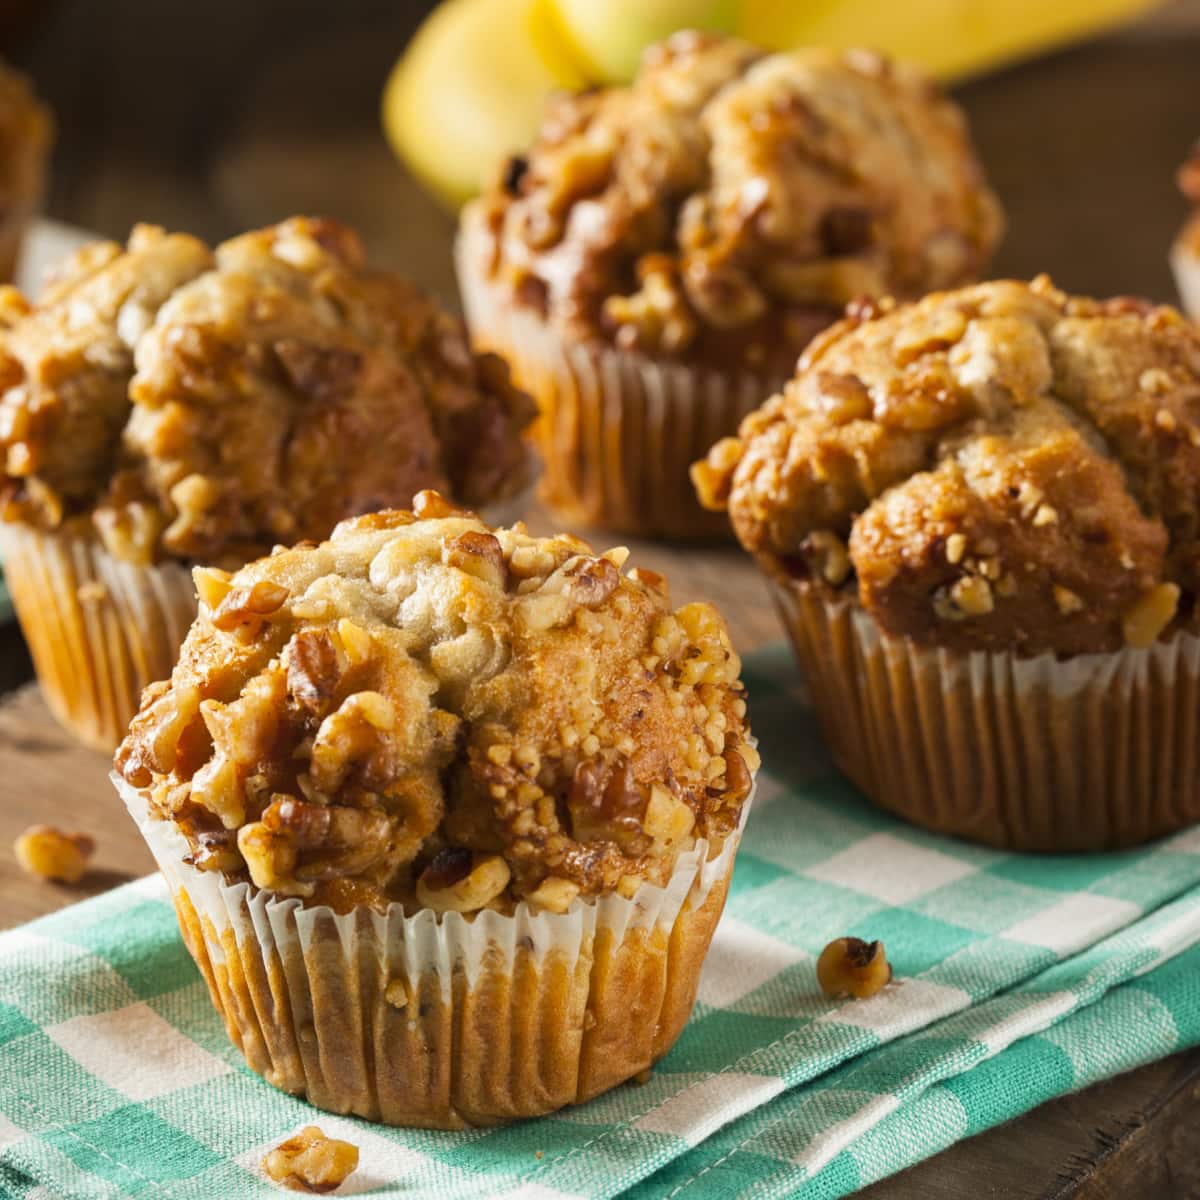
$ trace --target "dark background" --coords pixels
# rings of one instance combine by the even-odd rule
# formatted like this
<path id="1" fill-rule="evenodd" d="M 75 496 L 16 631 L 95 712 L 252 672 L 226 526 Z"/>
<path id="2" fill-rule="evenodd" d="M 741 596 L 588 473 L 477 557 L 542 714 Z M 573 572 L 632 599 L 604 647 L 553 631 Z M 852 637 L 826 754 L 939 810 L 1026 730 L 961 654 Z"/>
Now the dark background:
<path id="1" fill-rule="evenodd" d="M 378 102 L 387 72 L 430 4 L 416 0 L 66 0 L 18 5 L 1 1 L 7 54 L 31 72 L 60 118 L 48 215 L 110 236 L 122 237 L 135 220 L 148 220 L 216 239 L 300 210 L 335 215 L 359 226 L 376 256 L 450 299 L 454 289 L 446 254 L 453 218 L 414 184 L 388 150 L 380 131 Z M 1134 292 L 1174 299 L 1164 253 L 1186 212 L 1172 174 L 1200 130 L 1200 0 L 1177 0 L 1135 27 L 972 81 L 954 90 L 968 111 L 983 159 L 1008 211 L 1010 230 L 995 273 L 1027 276 L 1046 269 L 1068 289 L 1099 293 Z"/>

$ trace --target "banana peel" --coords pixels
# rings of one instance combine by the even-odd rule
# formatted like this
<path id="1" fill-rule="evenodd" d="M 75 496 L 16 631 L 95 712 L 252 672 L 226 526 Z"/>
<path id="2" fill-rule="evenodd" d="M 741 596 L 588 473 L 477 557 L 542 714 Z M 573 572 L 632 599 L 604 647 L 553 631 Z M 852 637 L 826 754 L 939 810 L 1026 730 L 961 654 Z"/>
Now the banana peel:
<path id="1" fill-rule="evenodd" d="M 383 127 L 391 146 L 425 185 L 453 207 L 477 193 L 499 161 L 528 145 L 539 124 L 547 95 L 557 90 L 580 90 L 592 83 L 565 42 L 550 0 L 445 0 L 422 25 L 386 82 L 382 102 Z"/>
<path id="2" fill-rule="evenodd" d="M 383 127 L 392 146 L 417 177 L 452 207 L 478 193 L 504 158 L 528 145 L 537 129 L 547 95 L 556 90 L 573 90 L 630 79 L 643 47 L 681 26 L 731 32 L 776 51 L 809 44 L 843 48 L 867 46 L 916 63 L 944 81 L 956 80 L 1086 37 L 1130 20 L 1159 4 L 1161 0 L 444 0 L 420 28 L 387 81 L 382 102 Z"/>
<path id="3" fill-rule="evenodd" d="M 919 65 L 944 82 L 957 80 L 1085 38 L 1126 22 L 1155 7 L 1161 0 L 868 0 L 819 0 L 815 3 L 790 3 L 786 0 L 741 0 L 738 33 L 749 40 L 779 51 L 806 44 L 843 49 L 867 46 Z"/>

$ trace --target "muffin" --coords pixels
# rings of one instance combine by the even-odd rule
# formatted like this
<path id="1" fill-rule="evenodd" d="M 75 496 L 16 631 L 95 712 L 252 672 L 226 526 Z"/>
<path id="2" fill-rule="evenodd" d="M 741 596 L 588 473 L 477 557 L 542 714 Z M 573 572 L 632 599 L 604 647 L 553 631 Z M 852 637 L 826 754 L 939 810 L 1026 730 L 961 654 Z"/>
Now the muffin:
<path id="1" fill-rule="evenodd" d="M 1183 306 L 1195 321 L 1200 321 L 1200 143 L 1196 144 L 1189 157 L 1181 167 L 1177 176 L 1180 189 L 1186 198 L 1196 209 L 1181 231 L 1172 248 L 1171 261 Z"/>
<path id="2" fill-rule="evenodd" d="M 911 306 L 861 305 L 809 347 L 785 390 L 744 421 L 737 437 L 718 442 L 693 472 L 703 502 L 729 511 L 739 538 L 767 574 L 811 691 L 817 717 L 836 763 L 874 802 L 935 830 L 1022 850 L 1089 850 L 1132 845 L 1200 820 L 1200 650 L 1195 606 L 1200 570 L 1200 335 L 1174 310 L 1127 298 L 1103 301 L 1067 296 L 1042 277 L 1032 283 L 996 282 L 927 297 Z"/>
<path id="3" fill-rule="evenodd" d="M 139 226 L 124 249 L 113 243 L 92 244 L 61 265 L 35 307 L 10 288 L 0 292 L 0 535 L 15 606 L 51 707 L 86 742 L 111 751 L 124 733 L 144 685 L 167 676 L 196 609 L 189 564 L 241 565 L 277 544 L 325 537 L 342 517 L 409 502 L 416 490 L 436 486 L 473 505 L 501 498 L 523 485 L 528 464 L 520 432 L 532 416 L 532 402 L 511 387 L 502 361 L 469 353 L 464 329 L 395 275 L 368 269 L 356 234 L 333 221 L 296 218 L 210 248 L 193 237 Z"/>
<path id="4" fill-rule="evenodd" d="M 12 280 L 26 227 L 41 204 L 45 180 L 46 164 L 53 138 L 53 121 L 49 110 L 36 96 L 27 78 L 0 59 L 0 283 Z"/>
<path id="5" fill-rule="evenodd" d="M 498 530 L 426 491 L 413 507 L 346 520 L 326 543 L 281 550 L 234 573 L 197 568 L 200 609 L 170 681 L 153 685 L 117 754 L 114 778 L 170 884 L 185 940 L 234 1041 L 256 1073 L 321 1108 L 389 1123 L 444 1128 L 497 1123 L 583 1101 L 646 1069 L 669 1049 L 690 1013 L 700 966 L 721 911 L 758 761 L 749 736 L 739 663 L 719 614 L 705 603 L 672 610 L 663 578 L 647 571 L 621 572 L 625 549 L 597 555 L 575 537 L 531 538 L 521 525 Z"/>
<path id="6" fill-rule="evenodd" d="M 716 34 L 681 33 L 647 51 L 633 85 L 562 97 L 551 108 L 529 153 L 511 159 L 493 187 L 465 210 L 458 250 L 459 278 L 473 338 L 509 359 L 516 378 L 540 403 L 538 434 L 544 460 L 543 497 L 567 521 L 643 534 L 700 537 L 728 534 L 728 521 L 699 509 L 687 479 L 688 465 L 790 376 L 803 347 L 860 294 L 916 296 L 977 278 L 1000 234 L 1000 211 L 982 176 L 960 111 L 915 70 L 869 53 L 804 49 L 777 55 Z"/>

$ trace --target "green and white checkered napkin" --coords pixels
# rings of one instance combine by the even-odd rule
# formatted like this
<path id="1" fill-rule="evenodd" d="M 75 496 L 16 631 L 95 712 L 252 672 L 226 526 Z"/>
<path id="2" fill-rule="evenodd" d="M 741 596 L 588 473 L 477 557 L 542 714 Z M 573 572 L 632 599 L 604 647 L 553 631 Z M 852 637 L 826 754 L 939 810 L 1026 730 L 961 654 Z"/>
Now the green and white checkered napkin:
<path id="1" fill-rule="evenodd" d="M 938 838 L 874 812 L 831 770 L 789 685 L 794 672 L 782 648 L 749 663 L 752 711 L 766 766 L 693 1018 L 676 1046 L 645 1086 L 625 1086 L 580 1108 L 503 1129 L 455 1134 L 396 1130 L 321 1114 L 254 1077 L 228 1043 L 178 935 L 170 905 L 158 879 L 143 880 L 0 936 L 0 1194 L 37 1200 L 83 1197 L 248 1198 L 280 1194 L 257 1173 L 264 1151 L 312 1120 L 361 1147 L 360 1167 L 338 1194 L 457 1197 L 837 1197 L 1057 1095 L 1200 1041 L 1200 830 L 1133 853 L 1066 858 L 1010 855 Z M 868 1001 L 837 1003 L 823 999 L 815 983 L 814 958 L 829 939 L 846 933 L 884 941 L 900 982 Z"/>

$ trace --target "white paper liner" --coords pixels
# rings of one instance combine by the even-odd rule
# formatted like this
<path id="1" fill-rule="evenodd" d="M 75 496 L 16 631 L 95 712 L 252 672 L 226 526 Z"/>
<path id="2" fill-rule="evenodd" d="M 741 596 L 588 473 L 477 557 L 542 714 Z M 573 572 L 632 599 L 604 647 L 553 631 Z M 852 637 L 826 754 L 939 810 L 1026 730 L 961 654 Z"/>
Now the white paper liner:
<path id="1" fill-rule="evenodd" d="M 58 720 L 88 745 L 110 752 L 118 743 L 137 709 L 141 691 L 150 683 L 169 676 L 198 605 L 190 572 L 176 562 L 140 567 L 114 558 L 95 537 L 42 532 L 17 522 L 0 522 L 0 546 L 13 603 L 48 704 Z"/>
<path id="2" fill-rule="evenodd" d="M 815 714 L 835 762 L 863 793 L 880 805 L 929 828 L 1007 848 L 1048 851 L 1090 851 L 1135 845 L 1200 821 L 1200 637 L 1186 631 L 1151 647 L 1058 659 L 1049 653 L 1034 657 L 922 647 L 907 639 L 887 637 L 853 599 L 830 599 L 803 585 L 772 580 L 773 593 L 811 690 Z"/>
<path id="3" fill-rule="evenodd" d="M 1177 242 L 1171 250 L 1170 261 L 1184 310 L 1194 321 L 1200 322 L 1200 252 Z"/>
<path id="4" fill-rule="evenodd" d="M 590 343 L 563 341 L 533 313 L 515 304 L 506 292 L 489 284 L 481 268 L 487 257 L 481 234 L 468 215 L 454 250 L 460 289 L 474 344 L 508 359 L 515 383 L 535 397 L 541 415 L 533 430 L 545 465 L 538 494 L 566 523 L 627 533 L 693 539 L 729 538 L 732 532 L 726 514 L 704 510 L 696 498 L 688 470 L 720 438 L 735 434 L 742 419 L 782 386 L 784 379 L 741 370 L 727 372 L 652 359 Z"/>
<path id="5" fill-rule="evenodd" d="M 703 958 L 721 912 L 736 851 L 754 795 L 747 797 L 738 827 L 710 862 L 705 840 L 681 856 L 666 887 L 645 883 L 628 899 L 615 895 L 573 903 L 564 914 L 536 913 L 522 902 L 511 916 L 484 910 L 469 920 L 459 913 L 406 915 L 396 904 L 384 916 L 366 908 L 345 915 L 292 898 L 279 898 L 188 865 L 189 844 L 174 823 L 153 817 L 144 794 L 114 773 L 112 778 L 175 896 L 186 943 L 207 979 L 215 1005 L 250 1066 L 279 1088 L 306 1095 L 316 1106 L 398 1124 L 453 1128 L 536 1115 L 594 1096 L 649 1067 L 670 1048 L 690 1014 Z M 417 1015 L 396 1010 L 383 996 L 389 981 L 407 981 Z M 423 1075 L 419 1088 L 407 1086 L 413 1074 Z"/>

